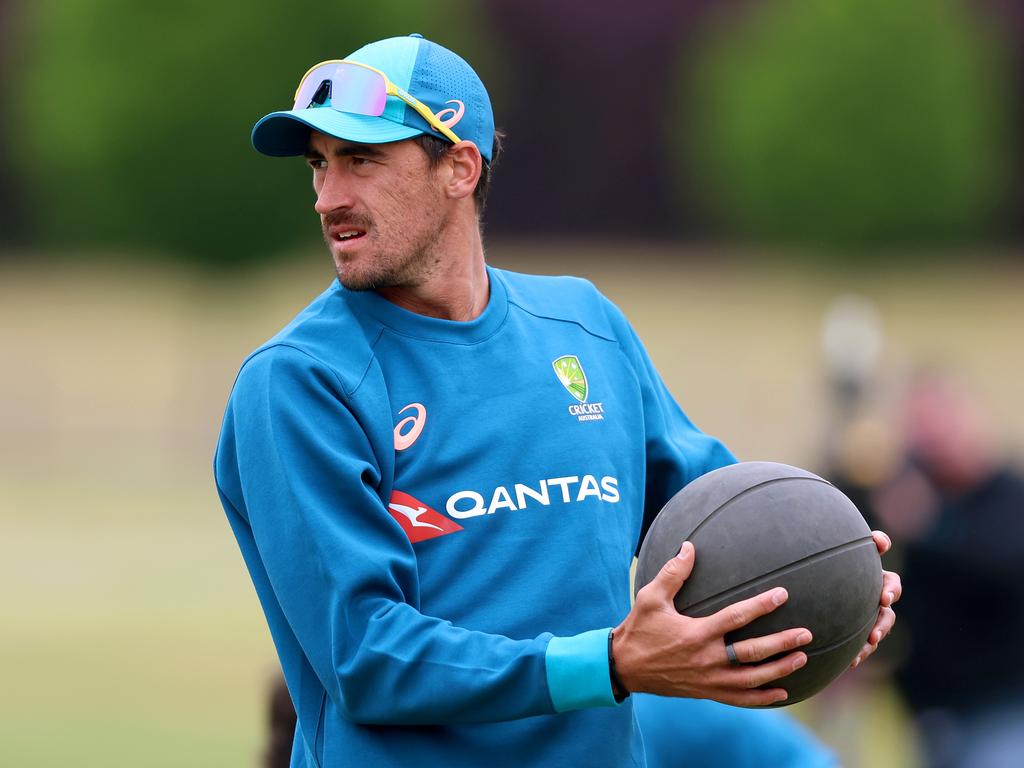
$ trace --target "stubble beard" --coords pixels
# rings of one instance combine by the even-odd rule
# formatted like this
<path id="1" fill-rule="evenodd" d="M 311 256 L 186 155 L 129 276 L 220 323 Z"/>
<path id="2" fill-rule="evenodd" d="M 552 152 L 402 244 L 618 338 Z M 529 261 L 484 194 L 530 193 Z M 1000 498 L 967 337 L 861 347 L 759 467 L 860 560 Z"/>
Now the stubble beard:
<path id="1" fill-rule="evenodd" d="M 339 282 L 348 290 L 357 291 L 377 290 L 392 287 L 402 287 L 413 288 L 423 284 L 431 275 L 440 263 L 439 244 L 447 222 L 447 216 L 440 216 L 431 226 L 422 231 L 414 241 L 408 242 L 404 248 L 394 246 L 373 256 L 370 263 L 360 265 L 361 269 L 356 270 L 335 258 L 335 267 Z M 330 250 L 331 239 L 326 228 L 335 222 L 324 221 L 324 238 Z M 349 221 L 344 222 L 366 227 L 369 233 L 368 223 Z"/>

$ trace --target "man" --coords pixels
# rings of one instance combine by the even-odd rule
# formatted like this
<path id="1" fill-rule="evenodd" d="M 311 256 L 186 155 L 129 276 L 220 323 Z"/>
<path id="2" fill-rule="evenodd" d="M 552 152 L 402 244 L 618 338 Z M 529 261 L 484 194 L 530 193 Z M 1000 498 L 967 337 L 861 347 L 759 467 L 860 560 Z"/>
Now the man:
<path id="1" fill-rule="evenodd" d="M 896 683 L 917 719 L 927 768 L 984 768 L 1024 764 L 1024 671 L 1019 664 L 998 662 L 1016 655 L 1024 642 L 1024 476 L 1003 456 L 996 431 L 980 400 L 950 373 L 927 369 L 913 378 L 902 402 L 903 439 L 907 455 L 904 465 L 872 493 L 874 514 L 890 528 L 903 557 L 903 570 L 916 586 L 906 605 L 902 639 L 908 648 L 896 666 Z M 965 669 L 949 662 L 951 658 L 964 656 L 984 660 Z"/>
<path id="2" fill-rule="evenodd" d="M 644 765 L 643 743 L 633 721 L 630 691 L 699 698 L 750 706 L 780 702 L 785 691 L 764 686 L 803 665 L 810 632 L 796 628 L 726 647 L 724 635 L 785 602 L 785 590 L 774 589 L 705 619 L 683 618 L 671 605 L 695 561 L 687 542 L 629 609 L 629 566 L 639 540 L 663 502 L 691 479 L 736 459 L 721 443 L 697 430 L 677 406 L 621 312 L 582 279 L 521 276 L 486 266 L 479 226 L 495 144 L 487 90 L 467 63 L 451 52 L 414 34 L 367 45 L 343 61 L 317 65 L 301 80 L 292 110 L 263 117 L 252 131 L 255 149 L 276 156 L 305 155 L 312 170 L 316 205 L 339 280 L 242 365 L 228 406 L 215 462 L 218 490 L 263 605 L 298 717 L 292 760 L 294 766 L 522 765 L 613 766 Z M 867 656 L 892 626 L 900 582 L 887 575 L 879 618 L 860 657 Z"/>

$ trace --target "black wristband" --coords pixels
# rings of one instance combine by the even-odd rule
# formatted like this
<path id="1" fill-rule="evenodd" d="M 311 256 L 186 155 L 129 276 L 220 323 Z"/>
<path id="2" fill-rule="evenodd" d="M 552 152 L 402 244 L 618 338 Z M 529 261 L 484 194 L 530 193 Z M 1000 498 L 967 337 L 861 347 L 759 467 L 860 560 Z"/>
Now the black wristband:
<path id="1" fill-rule="evenodd" d="M 610 629 L 608 636 L 608 658 L 609 674 L 613 695 L 616 703 L 620 703 L 630 696 L 630 692 L 623 683 L 617 671 L 613 653 L 613 641 L 614 629 Z"/>

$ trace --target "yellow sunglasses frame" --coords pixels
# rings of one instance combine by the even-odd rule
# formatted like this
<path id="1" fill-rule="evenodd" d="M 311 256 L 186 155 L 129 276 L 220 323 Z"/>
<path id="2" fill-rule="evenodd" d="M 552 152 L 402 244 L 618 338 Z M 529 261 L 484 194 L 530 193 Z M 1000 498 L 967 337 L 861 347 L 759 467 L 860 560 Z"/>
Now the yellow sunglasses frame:
<path id="1" fill-rule="evenodd" d="M 292 101 L 295 102 L 307 77 L 319 67 L 330 64 L 339 64 L 343 63 L 367 69 L 381 76 L 385 83 L 387 95 L 394 96 L 400 99 L 411 107 L 426 120 L 429 125 L 454 143 L 458 143 L 462 140 L 438 119 L 436 115 L 424 104 L 406 91 L 393 83 L 384 72 L 371 66 L 358 62 L 347 60 L 325 60 L 310 67 L 300 80 Z"/>

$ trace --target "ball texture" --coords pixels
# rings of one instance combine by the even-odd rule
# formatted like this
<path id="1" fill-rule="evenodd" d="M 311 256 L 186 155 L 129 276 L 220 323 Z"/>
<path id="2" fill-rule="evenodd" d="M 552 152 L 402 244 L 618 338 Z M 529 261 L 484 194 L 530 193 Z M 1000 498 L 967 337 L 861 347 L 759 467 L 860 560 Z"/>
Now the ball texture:
<path id="1" fill-rule="evenodd" d="M 847 668 L 865 642 L 878 614 L 882 579 L 881 562 L 869 528 L 854 504 L 840 491 L 821 477 L 795 467 L 771 462 L 749 462 L 724 467 L 701 476 L 672 497 L 653 522 L 640 551 L 635 580 L 635 591 L 648 584 L 687 539 L 695 545 L 696 557 L 693 572 L 675 598 L 677 611 L 691 617 L 706 617 L 731 604 L 776 587 L 786 587 L 790 597 L 783 606 L 725 637 L 729 643 L 797 627 L 806 627 L 813 633 L 812 643 L 801 648 L 809 656 L 805 667 L 764 687 L 784 687 L 790 696 L 781 705 L 797 703 L 821 691 Z"/>

